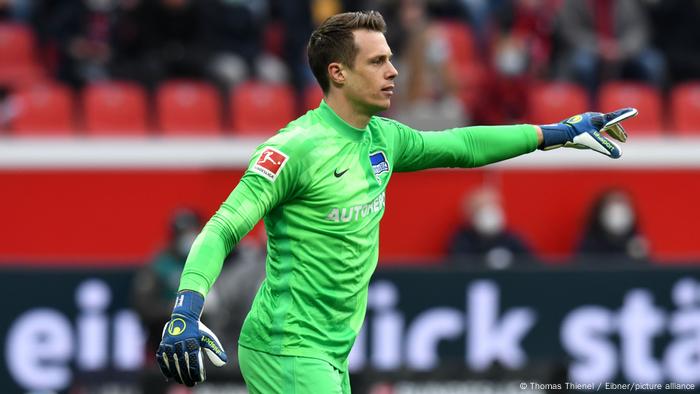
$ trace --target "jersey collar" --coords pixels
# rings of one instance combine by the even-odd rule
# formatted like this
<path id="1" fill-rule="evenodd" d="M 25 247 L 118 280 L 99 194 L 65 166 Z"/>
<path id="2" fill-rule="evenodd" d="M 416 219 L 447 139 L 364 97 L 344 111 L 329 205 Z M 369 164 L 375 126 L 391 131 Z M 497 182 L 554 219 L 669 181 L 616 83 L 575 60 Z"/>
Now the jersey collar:
<path id="1" fill-rule="evenodd" d="M 362 129 L 353 127 L 336 114 L 330 106 L 323 99 L 318 109 L 318 113 L 320 117 L 339 133 L 347 137 L 352 140 L 357 141 L 361 140 L 366 134 L 368 127 Z"/>

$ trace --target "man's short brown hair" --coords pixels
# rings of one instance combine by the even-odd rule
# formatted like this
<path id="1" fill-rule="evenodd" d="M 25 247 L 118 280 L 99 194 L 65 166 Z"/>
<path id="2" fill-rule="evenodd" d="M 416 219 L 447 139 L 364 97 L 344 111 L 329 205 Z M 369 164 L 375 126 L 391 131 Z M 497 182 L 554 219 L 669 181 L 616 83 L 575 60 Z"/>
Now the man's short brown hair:
<path id="1" fill-rule="evenodd" d="M 337 14 L 324 21 L 310 36 L 307 51 L 309 63 L 312 71 L 324 93 L 328 93 L 330 85 L 327 68 L 330 63 L 338 62 L 352 68 L 359 49 L 354 43 L 353 30 L 364 29 L 386 33 L 386 24 L 381 14 L 376 11 L 362 11 Z"/>

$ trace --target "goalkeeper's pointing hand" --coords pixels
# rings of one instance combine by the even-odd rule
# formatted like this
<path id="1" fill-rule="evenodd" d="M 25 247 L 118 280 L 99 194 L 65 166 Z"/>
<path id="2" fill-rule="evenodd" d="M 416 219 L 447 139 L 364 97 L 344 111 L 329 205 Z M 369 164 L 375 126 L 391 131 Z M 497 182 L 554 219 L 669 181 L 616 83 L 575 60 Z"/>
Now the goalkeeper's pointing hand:
<path id="1" fill-rule="evenodd" d="M 162 340 L 156 354 L 156 359 L 164 376 L 168 378 L 174 378 L 177 382 L 191 387 L 200 382 L 204 381 L 206 377 L 205 373 L 202 353 L 205 352 L 212 363 L 218 367 L 223 366 L 227 361 L 227 356 L 221 344 L 215 334 L 199 321 L 205 298 L 199 293 L 192 291 L 181 291 L 177 295 L 171 319 L 165 326 L 163 330 Z"/>
<path id="2" fill-rule="evenodd" d="M 570 147 L 582 149 L 591 149 L 613 158 L 619 158 L 622 153 L 620 147 L 614 142 L 604 136 L 604 132 L 614 139 L 620 142 L 626 142 L 627 135 L 621 123 L 624 120 L 637 115 L 638 111 L 634 108 L 624 108 L 610 113 L 589 112 L 573 116 L 558 123 L 539 126 L 542 131 L 543 141 L 539 149 L 547 150 L 562 147 Z"/>

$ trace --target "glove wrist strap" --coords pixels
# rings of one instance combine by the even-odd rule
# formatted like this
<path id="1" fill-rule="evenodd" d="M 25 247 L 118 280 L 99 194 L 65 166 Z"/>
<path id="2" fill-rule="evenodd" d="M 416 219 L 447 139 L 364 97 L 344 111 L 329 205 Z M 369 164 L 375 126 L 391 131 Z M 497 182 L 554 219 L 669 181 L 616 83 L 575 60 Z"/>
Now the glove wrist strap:
<path id="1" fill-rule="evenodd" d="M 197 320 L 200 318 L 204 303 L 204 298 L 200 293 L 189 290 L 184 290 L 177 293 L 172 314 L 179 314 Z"/>
<path id="2" fill-rule="evenodd" d="M 544 150 L 556 148 L 562 146 L 567 142 L 571 142 L 575 136 L 575 134 L 571 126 L 561 123 L 555 124 L 541 125 L 539 126 L 542 131 L 543 141 L 539 148 L 539 149 Z"/>

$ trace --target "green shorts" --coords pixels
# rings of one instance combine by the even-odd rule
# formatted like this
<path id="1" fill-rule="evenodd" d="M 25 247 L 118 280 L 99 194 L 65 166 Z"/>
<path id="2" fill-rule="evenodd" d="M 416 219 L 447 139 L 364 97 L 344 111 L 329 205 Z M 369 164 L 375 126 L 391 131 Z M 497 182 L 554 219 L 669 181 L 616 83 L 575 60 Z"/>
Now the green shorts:
<path id="1" fill-rule="evenodd" d="M 238 345 L 238 354 L 240 369 L 250 394 L 347 394 L 351 393 L 348 371 L 340 371 L 327 362 L 319 359 L 306 357 L 273 355 Z"/>

